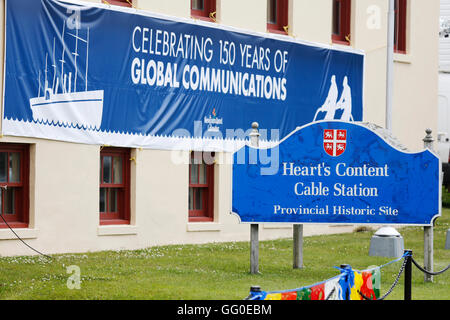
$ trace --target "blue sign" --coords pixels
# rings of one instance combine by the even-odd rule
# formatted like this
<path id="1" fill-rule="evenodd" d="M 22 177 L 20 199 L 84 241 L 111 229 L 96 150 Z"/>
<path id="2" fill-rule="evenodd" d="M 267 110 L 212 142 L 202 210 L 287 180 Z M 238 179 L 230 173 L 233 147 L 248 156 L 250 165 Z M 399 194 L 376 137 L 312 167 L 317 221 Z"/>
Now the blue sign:
<path id="1" fill-rule="evenodd" d="M 431 225 L 434 218 L 440 215 L 440 185 L 439 181 L 440 165 L 439 158 L 428 150 L 417 153 L 405 153 L 394 148 L 376 133 L 361 125 L 334 121 L 311 124 L 295 131 L 277 146 L 269 150 L 246 147 L 238 151 L 234 156 L 233 173 L 233 210 L 244 223 L 279 223 L 344 224 Z"/>
<path id="2" fill-rule="evenodd" d="M 167 149 L 197 149 L 191 144 L 194 139 L 200 140 L 199 149 L 204 148 L 207 141 L 217 150 L 235 149 L 225 146 L 222 141 L 241 141 L 244 137 L 240 133 L 247 130 L 251 122 L 258 121 L 264 128 L 277 130 L 277 136 L 266 138 L 279 140 L 301 125 L 324 119 L 330 120 L 361 121 L 363 117 L 363 83 L 364 55 L 359 51 L 305 43 L 286 36 L 240 31 L 217 24 L 177 18 L 169 18 L 134 9 L 97 4 L 73 4 L 51 0 L 7 0 L 6 5 L 6 37 L 4 107 L 2 131 L 6 135 L 27 136 L 84 143 Z"/>

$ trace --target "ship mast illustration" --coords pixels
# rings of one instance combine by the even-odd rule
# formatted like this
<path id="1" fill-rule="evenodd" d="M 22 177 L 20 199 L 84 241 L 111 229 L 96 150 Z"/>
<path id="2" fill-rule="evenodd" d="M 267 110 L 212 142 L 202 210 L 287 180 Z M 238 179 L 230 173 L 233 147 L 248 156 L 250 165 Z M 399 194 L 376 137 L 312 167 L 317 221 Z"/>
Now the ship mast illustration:
<path id="1" fill-rule="evenodd" d="M 56 47 L 56 38 L 53 39 L 52 63 L 53 73 L 53 80 L 50 88 L 48 77 L 48 52 L 45 56 L 44 85 L 43 96 L 41 96 L 41 72 L 39 69 L 39 89 L 38 96 L 30 99 L 30 105 L 34 120 L 41 123 L 57 125 L 62 125 L 92 129 L 100 129 L 103 111 L 104 90 L 100 90 L 88 91 L 89 42 L 89 28 L 86 29 L 86 38 L 82 38 L 79 33 L 79 27 L 76 27 L 74 33 L 66 31 L 66 21 L 64 21 L 61 35 L 62 51 L 60 61 L 61 65 L 59 77 L 57 74 Z M 79 51 L 79 43 L 86 45 L 86 61 L 84 85 L 84 91 L 78 91 L 77 82 L 79 75 L 79 71 L 78 60 L 80 56 Z M 74 51 L 72 52 L 66 48 L 65 40 L 66 34 L 75 39 Z M 74 74 L 67 72 L 71 68 L 67 65 L 66 56 L 67 51 L 67 56 L 72 55 L 74 63 Z"/>

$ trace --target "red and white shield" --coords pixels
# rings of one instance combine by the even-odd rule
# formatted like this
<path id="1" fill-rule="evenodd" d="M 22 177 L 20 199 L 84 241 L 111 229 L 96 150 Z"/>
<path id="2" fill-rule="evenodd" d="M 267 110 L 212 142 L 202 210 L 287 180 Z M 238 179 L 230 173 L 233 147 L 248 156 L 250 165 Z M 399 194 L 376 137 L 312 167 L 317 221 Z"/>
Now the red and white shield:
<path id="1" fill-rule="evenodd" d="M 344 153 L 346 149 L 347 131 L 345 130 L 324 130 L 324 135 L 323 144 L 325 152 L 329 155 L 333 157 L 339 157 Z"/>

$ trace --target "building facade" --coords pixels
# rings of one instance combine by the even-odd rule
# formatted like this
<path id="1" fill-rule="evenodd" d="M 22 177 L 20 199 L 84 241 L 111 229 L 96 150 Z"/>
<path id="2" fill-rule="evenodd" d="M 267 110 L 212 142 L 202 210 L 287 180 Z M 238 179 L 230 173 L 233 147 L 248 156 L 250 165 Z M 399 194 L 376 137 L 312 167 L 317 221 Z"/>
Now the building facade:
<path id="1" fill-rule="evenodd" d="M 191 161 L 196 156 L 187 151 L 180 151 L 177 155 L 181 163 L 174 163 L 172 151 L 90 145 L 4 135 L 0 140 L 0 184 L 2 188 L 2 215 L 19 236 L 32 246 L 45 253 L 60 253 L 143 248 L 156 245 L 249 240 L 249 225 L 240 224 L 237 217 L 231 213 L 231 165 L 225 161 L 217 161 L 211 164 Z M 364 97 L 364 120 L 384 127 L 386 114 L 386 76 L 387 18 L 388 0 L 252 0 L 242 1 L 232 0 L 110 1 L 90 0 L 105 7 L 124 6 L 174 17 L 201 20 L 238 29 L 262 33 L 275 33 L 312 42 L 362 50 L 365 54 Z M 435 1 L 396 0 L 395 70 L 394 81 L 393 134 L 412 151 L 421 150 L 426 127 L 437 131 L 439 2 Z M 0 255 L 27 255 L 33 253 L 20 243 L 4 222 L 0 220 Z M 270 239 L 292 236 L 292 227 L 284 225 L 262 225 L 260 239 Z M 332 233 L 348 229 L 343 226 L 305 226 L 305 234 Z M 215 153 L 214 158 L 223 159 L 231 155 L 226 153 Z M 3 0 L 0 14 L 5 20 L 5 4 Z M 0 52 L 1 59 L 5 58 L 4 44 Z M 3 31 L 0 41 L 5 42 Z"/>

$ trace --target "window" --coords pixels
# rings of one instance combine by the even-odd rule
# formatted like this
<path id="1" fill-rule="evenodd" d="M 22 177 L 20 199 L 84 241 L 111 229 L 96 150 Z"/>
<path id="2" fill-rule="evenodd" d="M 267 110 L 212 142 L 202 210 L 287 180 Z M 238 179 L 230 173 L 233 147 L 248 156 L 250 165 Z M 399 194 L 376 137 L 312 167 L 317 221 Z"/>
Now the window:
<path id="1" fill-rule="evenodd" d="M 395 0 L 395 12 L 394 47 L 394 51 L 398 53 L 406 53 L 406 38 L 407 16 L 407 0 Z"/>
<path id="2" fill-rule="evenodd" d="M 0 144 L 0 213 L 9 225 L 14 228 L 27 228 L 29 220 L 29 149 L 27 145 L 4 144 Z M 1 218 L 0 221 L 0 228 L 7 228 L 7 226 Z"/>
<path id="3" fill-rule="evenodd" d="M 102 148 L 100 156 L 100 201 L 99 205 L 100 217 L 100 225 L 130 224 L 130 153 L 129 149 L 115 148 Z"/>
<path id="4" fill-rule="evenodd" d="M 350 43 L 351 18 L 351 0 L 333 0 L 332 35 L 332 39 L 334 43 L 349 45 Z"/>
<path id="5" fill-rule="evenodd" d="M 195 18 L 204 20 L 209 21 L 215 21 L 216 4 L 216 0 L 191 0 L 191 16 Z"/>
<path id="6" fill-rule="evenodd" d="M 288 22 L 288 0 L 267 0 L 267 28 L 269 32 L 281 33 L 282 34 L 287 34 Z"/>
<path id="7" fill-rule="evenodd" d="M 214 208 L 214 166 L 213 162 L 214 158 L 214 153 L 192 152 L 190 160 L 189 171 L 189 222 L 214 221 L 214 216 L 213 212 Z"/>
<path id="8" fill-rule="evenodd" d="M 119 6 L 130 7 L 132 7 L 132 0 L 102 0 L 103 3 Z"/>

